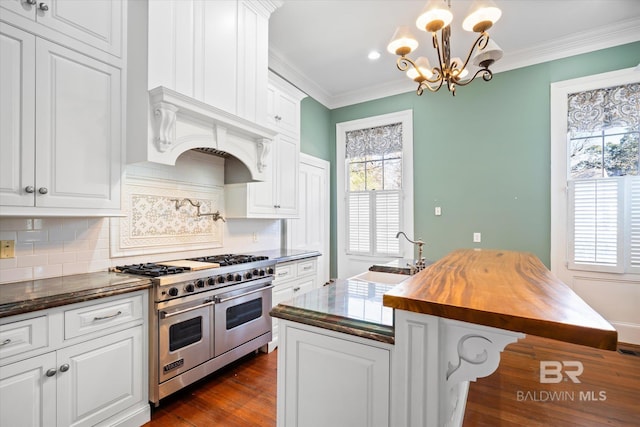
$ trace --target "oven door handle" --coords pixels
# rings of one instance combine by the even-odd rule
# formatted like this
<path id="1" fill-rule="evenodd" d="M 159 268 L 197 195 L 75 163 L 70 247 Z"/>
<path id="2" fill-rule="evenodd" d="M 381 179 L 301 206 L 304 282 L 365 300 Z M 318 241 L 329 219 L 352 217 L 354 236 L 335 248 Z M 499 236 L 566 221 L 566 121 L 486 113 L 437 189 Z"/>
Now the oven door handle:
<path id="1" fill-rule="evenodd" d="M 218 296 L 214 297 L 214 302 L 218 304 L 226 302 L 235 299 L 239 298 L 266 290 L 274 288 L 274 285 L 269 285 L 267 286 L 261 287 L 257 289 L 252 290 L 248 292 L 224 298 L 222 296 Z"/>
<path id="2" fill-rule="evenodd" d="M 216 302 L 212 301 L 208 301 L 204 303 L 193 307 L 191 307 L 184 309 L 171 312 L 162 311 L 160 312 L 161 318 L 168 318 L 181 314 L 192 311 L 198 309 L 213 305 Z"/>

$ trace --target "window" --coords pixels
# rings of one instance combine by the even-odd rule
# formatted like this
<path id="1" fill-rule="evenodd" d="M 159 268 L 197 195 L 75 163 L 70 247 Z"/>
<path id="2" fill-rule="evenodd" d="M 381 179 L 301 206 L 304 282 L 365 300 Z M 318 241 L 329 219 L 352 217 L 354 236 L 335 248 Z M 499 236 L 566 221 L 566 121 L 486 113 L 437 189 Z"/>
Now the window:
<path id="1" fill-rule="evenodd" d="M 336 124 L 336 186 L 338 190 L 337 205 L 337 257 L 338 277 L 351 277 L 369 269 L 373 264 L 386 263 L 398 258 L 414 258 L 414 246 L 406 241 L 395 237 L 398 231 L 404 231 L 409 237 L 413 236 L 413 116 L 412 109 L 349 121 Z"/>
<path id="2" fill-rule="evenodd" d="M 568 231 L 568 265 L 570 269 L 621 273 L 640 272 L 640 83 L 631 83 L 605 88 L 600 88 L 568 94 L 567 99 L 567 149 Z"/>
<path id="3" fill-rule="evenodd" d="M 388 125 L 350 131 L 346 132 L 345 162 L 347 181 L 347 213 L 348 233 L 347 252 L 351 254 L 359 254 L 379 256 L 400 256 L 399 240 L 395 236 L 402 228 L 402 122 Z"/>

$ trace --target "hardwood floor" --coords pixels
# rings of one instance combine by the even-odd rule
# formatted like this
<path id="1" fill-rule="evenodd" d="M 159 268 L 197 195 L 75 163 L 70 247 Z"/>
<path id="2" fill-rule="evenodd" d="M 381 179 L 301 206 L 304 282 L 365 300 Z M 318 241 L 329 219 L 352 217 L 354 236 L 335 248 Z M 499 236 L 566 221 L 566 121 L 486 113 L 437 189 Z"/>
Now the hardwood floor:
<path id="1" fill-rule="evenodd" d="M 551 426 L 555 427 L 640 426 L 640 357 L 529 336 L 523 340 L 508 346 L 502 355 L 501 364 L 495 373 L 470 385 L 464 427 Z M 251 355 L 213 374 L 202 381 L 163 400 L 160 407 L 152 410 L 152 421 L 144 427 L 276 426 L 276 375 L 277 351 L 269 354 Z M 577 378 L 582 382 L 576 384 L 567 378 L 559 383 L 540 383 L 540 361 L 580 361 L 585 369 Z M 629 350 L 640 351 L 638 346 Z M 573 367 L 569 366 L 566 371 L 573 371 Z"/>

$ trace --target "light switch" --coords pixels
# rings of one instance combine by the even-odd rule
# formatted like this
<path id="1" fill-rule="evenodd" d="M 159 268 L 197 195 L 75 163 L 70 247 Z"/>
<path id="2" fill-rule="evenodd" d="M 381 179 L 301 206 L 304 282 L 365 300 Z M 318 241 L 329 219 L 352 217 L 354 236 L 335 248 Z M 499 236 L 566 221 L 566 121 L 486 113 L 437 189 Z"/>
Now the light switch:
<path id="1" fill-rule="evenodd" d="M 474 232 L 473 235 L 473 242 L 476 243 L 480 243 L 481 241 L 481 233 L 477 232 Z"/>
<path id="2" fill-rule="evenodd" d="M 441 208 L 441 207 L 437 206 L 439 207 L 435 207 L 435 211 L 434 212 L 435 216 L 440 216 L 442 215 Z"/>
<path id="3" fill-rule="evenodd" d="M 15 256 L 15 240 L 0 240 L 0 259 L 10 258 L 14 258 Z"/>

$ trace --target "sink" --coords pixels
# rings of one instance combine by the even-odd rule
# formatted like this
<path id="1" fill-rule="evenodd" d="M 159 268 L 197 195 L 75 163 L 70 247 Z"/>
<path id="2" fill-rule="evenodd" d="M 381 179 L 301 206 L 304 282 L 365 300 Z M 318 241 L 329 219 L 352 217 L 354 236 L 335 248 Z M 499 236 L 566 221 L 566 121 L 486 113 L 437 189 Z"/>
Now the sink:
<path id="1" fill-rule="evenodd" d="M 359 280 L 379 283 L 386 284 L 397 284 L 402 282 L 412 277 L 408 275 L 373 271 L 366 271 L 350 278 L 352 280 Z"/>

